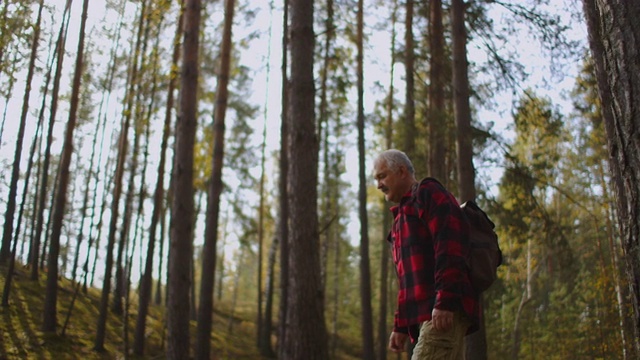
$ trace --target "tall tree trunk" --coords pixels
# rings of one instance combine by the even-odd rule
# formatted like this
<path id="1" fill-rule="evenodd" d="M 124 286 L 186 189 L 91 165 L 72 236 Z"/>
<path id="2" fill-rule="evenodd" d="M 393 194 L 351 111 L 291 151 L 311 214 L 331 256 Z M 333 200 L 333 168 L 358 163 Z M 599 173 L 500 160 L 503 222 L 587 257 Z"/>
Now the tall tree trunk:
<path id="1" fill-rule="evenodd" d="M 43 164 L 39 161 L 42 151 L 42 146 L 44 139 L 44 117 L 48 92 L 54 60 L 53 59 L 49 62 L 48 72 L 45 78 L 44 89 L 41 95 L 42 100 L 39 111 L 38 122 L 38 126 L 41 132 L 37 131 L 34 140 L 34 145 L 36 145 L 32 150 L 29 162 L 37 162 L 36 175 L 35 173 L 36 180 L 33 203 L 34 204 L 30 223 L 30 235 L 29 233 L 30 243 L 27 264 L 32 265 L 35 258 L 35 275 L 32 268 L 31 276 L 33 280 L 37 280 L 38 276 L 38 268 L 37 264 L 38 258 L 38 251 L 36 241 L 36 226 L 39 219 L 39 206 L 40 204 L 39 197 L 41 186 Z"/>
<path id="2" fill-rule="evenodd" d="M 149 234 L 144 272 L 140 281 L 140 287 L 138 303 L 138 311 L 134 336 L 133 353 L 141 357 L 144 353 L 144 347 L 146 327 L 146 317 L 148 313 L 152 286 L 152 281 L 153 261 L 158 225 L 162 212 L 164 201 L 164 179 L 167 149 L 169 136 L 171 132 L 171 124 L 174 99 L 174 94 L 177 76 L 176 68 L 179 60 L 180 50 L 180 36 L 184 19 L 182 7 L 181 8 L 175 35 L 171 70 L 169 84 L 167 92 L 167 98 L 161 145 L 160 148 L 160 159 L 158 164 L 156 186 L 153 199 L 153 208 L 150 221 Z M 162 257 L 162 251 L 159 256 Z"/>
<path id="3" fill-rule="evenodd" d="M 290 119 L 289 100 L 290 88 L 288 72 L 289 22 L 289 0 L 283 0 L 284 4 L 283 19 L 282 56 L 282 108 L 280 134 L 281 143 L 279 154 L 279 169 L 280 173 L 278 186 L 279 190 L 278 200 L 279 204 L 278 236 L 280 240 L 280 290 L 279 315 L 278 338 L 278 358 L 284 358 L 287 333 L 287 319 L 288 303 L 289 281 L 289 232 L 288 228 L 289 218 L 289 209 L 287 185 L 288 184 L 289 152 L 289 137 Z"/>
<path id="4" fill-rule="evenodd" d="M 318 161 L 318 141 L 315 128 L 314 82 L 313 71 L 315 34 L 313 28 L 314 0 L 298 0 L 291 4 L 291 80 L 290 107 L 289 162 L 288 182 L 290 215 L 289 228 L 290 241 L 289 266 L 289 279 L 287 321 L 288 331 L 296 337 L 286 336 L 284 346 L 285 359 L 328 359 L 322 290 L 320 280 L 319 243 L 317 205 Z"/>
<path id="5" fill-rule="evenodd" d="M 50 249 L 49 251 L 47 279 L 43 313 L 44 317 L 42 327 L 43 332 L 56 332 L 57 306 L 58 257 L 60 246 L 60 239 L 65 209 L 69 179 L 69 171 L 73 149 L 73 134 L 76 126 L 81 80 L 83 72 L 84 41 L 88 7 L 89 0 L 84 0 L 81 18 L 80 29 L 70 103 L 69 117 L 65 134 L 60 163 L 58 184 L 55 195 L 55 206 L 53 210 L 53 218 Z"/>
<path id="6" fill-rule="evenodd" d="M 329 226 L 332 216 L 331 196 L 329 188 L 330 178 L 329 139 L 329 128 L 327 90 L 327 83 L 329 76 L 331 61 L 331 46 L 334 33 L 334 27 L 333 18 L 334 14 L 333 5 L 333 0 L 327 0 L 327 13 L 325 23 L 325 40 L 323 50 L 323 63 L 320 75 L 321 79 L 319 114 L 318 123 L 318 131 L 319 141 L 322 145 L 323 161 L 324 167 L 323 176 L 324 196 L 320 223 L 322 227 Z M 322 287 L 326 292 L 326 281 L 328 270 L 327 262 L 330 242 L 329 235 L 331 231 L 328 227 L 324 232 L 324 241 L 321 241 L 321 281 Z"/>
<path id="7" fill-rule="evenodd" d="M 411 158 L 415 158 L 416 153 L 415 146 L 415 135 L 416 131 L 415 116 L 415 105 L 414 92 L 415 88 L 414 81 L 414 61 L 415 57 L 414 50 L 413 22 L 414 4 L 414 0 L 406 0 L 406 6 L 405 29 L 405 56 L 404 60 L 405 70 L 405 81 L 406 85 L 405 92 L 404 117 L 404 152 Z"/>
<path id="8" fill-rule="evenodd" d="M 135 178 L 138 171 L 138 159 L 141 136 L 139 126 L 141 119 L 134 119 L 134 137 L 133 146 L 131 150 L 132 157 L 129 163 L 129 177 L 127 182 L 128 186 L 125 196 L 121 227 L 119 231 L 119 238 L 117 249 L 117 255 L 115 265 L 115 270 L 113 300 L 111 306 L 112 311 L 117 315 L 121 315 L 123 311 L 123 298 L 125 282 L 124 265 L 127 249 L 129 245 L 129 239 L 132 217 L 132 206 L 135 188 Z"/>
<path id="9" fill-rule="evenodd" d="M 33 29 L 33 35 L 29 65 L 27 73 L 26 83 L 18 132 L 16 136 L 16 145 L 14 155 L 14 159 L 5 214 L 3 232 L 2 245 L 0 248 L 0 263 L 4 263 L 9 259 L 13 233 L 13 228 L 17 191 L 17 185 L 20 173 L 20 164 L 27 116 L 29 105 L 29 100 L 36 59 L 40 33 L 40 25 L 42 16 L 43 0 L 40 0 L 36 23 Z"/>
<path id="10" fill-rule="evenodd" d="M 467 34 L 465 22 L 465 7 L 464 0 L 452 0 L 451 8 L 452 50 L 453 69 L 452 74 L 454 114 L 456 126 L 459 201 L 462 203 L 469 200 L 474 200 L 476 196 L 475 185 L 475 173 L 473 165 L 473 155 L 471 131 L 471 114 L 469 102 L 469 92 L 468 63 L 466 53 Z M 487 358 L 487 346 L 484 316 L 482 316 L 479 331 L 467 336 L 465 342 L 466 360 L 481 360 Z M 482 305 L 482 293 L 480 301 Z"/>
<path id="11" fill-rule="evenodd" d="M 275 278 L 275 267 L 278 245 L 279 247 L 278 237 L 274 235 L 274 237 L 269 250 L 267 264 L 266 286 L 265 293 L 265 307 L 263 329 L 263 337 L 261 351 L 262 355 L 270 358 L 274 358 L 275 354 L 271 344 L 271 337 L 273 325 L 273 307 L 275 290 L 274 286 Z"/>
<path id="12" fill-rule="evenodd" d="M 103 149 L 108 112 L 105 108 L 108 108 L 110 96 L 113 89 L 115 74 L 118 62 L 118 53 L 121 31 L 124 26 L 123 22 L 125 1 L 121 1 L 119 15 L 118 23 L 114 40 L 111 47 L 109 68 L 106 76 L 107 80 L 103 90 L 103 94 L 99 108 L 98 118 L 102 119 L 102 134 L 99 147 L 100 151 L 98 157 L 97 164 L 102 164 Z M 101 233 L 103 221 L 102 216 L 106 208 L 106 202 L 104 199 L 101 204 L 99 214 L 92 210 L 89 223 L 93 224 L 96 217 L 99 223 L 94 228 L 98 232 L 95 238 L 94 260 L 93 266 L 89 266 L 91 259 L 91 251 L 94 239 L 93 233 L 94 226 L 89 227 L 88 242 L 84 270 L 91 273 L 91 276 L 83 276 L 83 292 L 86 294 L 88 290 L 88 282 L 93 286 L 97 257 L 100 244 Z M 98 187 L 100 183 L 100 171 L 97 171 L 92 192 L 91 209 L 95 209 L 97 205 Z M 106 163 L 105 171 L 109 172 L 111 168 L 110 164 L 112 159 L 109 150 Z M 104 193 L 108 193 L 111 181 L 104 181 Z M 109 175 L 105 174 L 107 180 Z"/>
<path id="13" fill-rule="evenodd" d="M 471 130 L 471 114 L 469 102 L 470 94 L 469 86 L 467 52 L 466 48 L 467 36 L 465 21 L 465 5 L 464 0 L 452 0 L 451 6 L 452 52 L 453 70 L 452 74 L 454 114 L 456 126 L 457 141 L 459 202 L 463 202 L 475 199 L 476 194 L 475 187 L 475 172 L 473 164 L 473 154 Z"/>
<path id="14" fill-rule="evenodd" d="M 212 160 L 212 175 L 209 183 L 205 235 L 205 241 L 203 249 L 203 255 L 199 310 L 198 314 L 196 359 L 206 360 L 210 358 L 210 344 L 212 323 L 213 301 L 213 288 L 215 276 L 216 250 L 218 236 L 220 201 L 222 190 L 222 174 L 224 154 L 225 119 L 228 100 L 228 86 L 230 75 L 230 66 L 232 43 L 232 29 L 235 4 L 235 0 L 225 0 L 225 6 L 224 27 L 221 48 L 221 58 L 216 95 L 216 103 L 214 117 L 214 146 Z"/>
<path id="15" fill-rule="evenodd" d="M 172 195 L 171 187 L 169 184 L 166 200 L 167 201 L 163 201 L 161 213 L 160 230 L 160 245 L 158 257 L 159 259 L 156 290 L 154 297 L 154 302 L 157 306 L 162 304 L 162 278 L 164 261 L 165 257 L 164 255 L 165 239 L 167 235 L 167 204 L 172 203 Z M 166 291 L 166 285 L 165 287 L 165 293 Z M 168 276 L 168 270 L 167 273 Z"/>
<path id="16" fill-rule="evenodd" d="M 168 340 L 166 354 L 168 359 L 182 359 L 189 354 L 189 299 L 191 254 L 193 234 L 194 202 L 193 173 L 195 135 L 197 124 L 197 106 L 199 37 L 202 5 L 200 0 L 186 0 L 185 5 L 184 33 L 182 59 L 180 114 L 177 123 L 175 150 L 172 180 L 173 201 L 171 223 L 169 270 L 167 309 Z"/>
<path id="17" fill-rule="evenodd" d="M 444 183 L 448 182 L 448 176 L 446 172 L 445 149 L 445 138 L 446 130 L 444 89 L 445 85 L 444 68 L 444 36 L 442 2 L 441 0 L 431 0 L 430 5 L 429 40 L 430 52 L 431 55 L 429 77 L 430 82 L 429 87 L 429 108 L 428 112 L 429 138 L 429 175 L 438 179 Z"/>
<path id="18" fill-rule="evenodd" d="M 56 66 L 53 85 L 47 139 L 45 147 L 42 169 L 42 179 L 38 196 L 38 207 L 36 229 L 35 237 L 33 241 L 32 257 L 31 261 L 32 265 L 31 279 L 37 282 L 38 278 L 40 253 L 40 245 L 44 224 L 44 210 L 46 202 L 48 198 L 48 186 L 50 159 L 50 152 L 53 141 L 53 129 L 57 112 L 60 82 L 62 72 L 64 56 L 64 49 L 66 41 L 66 34 L 68 27 L 71 1 L 67 0 L 60 29 L 54 52 L 54 58 L 56 58 Z"/>
<path id="19" fill-rule="evenodd" d="M 19 174 L 19 169 L 21 153 L 22 143 L 23 138 L 32 80 L 35 67 L 35 62 L 39 40 L 43 5 L 43 0 L 40 0 L 39 4 L 38 13 L 33 35 L 30 59 L 27 76 L 18 136 L 14 158 L 13 170 L 10 188 L 9 202 L 5 216 L 3 240 L 8 236 L 10 242 L 12 238 L 15 242 L 11 251 L 7 273 L 3 290 L 2 302 L 2 306 L 8 306 L 11 287 L 15 263 L 16 250 L 20 229 L 20 225 L 29 187 L 29 183 L 33 160 L 33 155 L 36 145 L 39 131 L 42 124 L 42 118 L 39 119 L 33 143 L 31 149 L 31 155 L 29 159 L 22 200 L 17 223 L 15 240 L 12 236 L 13 230 L 13 214 L 8 214 L 14 211 L 9 211 L 11 199 L 16 197 L 17 181 Z"/>
<path id="20" fill-rule="evenodd" d="M 340 299 L 340 280 L 341 276 L 340 267 L 340 242 L 337 238 L 334 247 L 334 275 L 333 282 L 334 280 L 333 295 L 333 312 L 332 321 L 331 340 L 329 345 L 330 357 L 335 359 L 338 345 L 338 317 L 340 305 L 339 301 Z M 387 342 L 386 340 L 388 335 L 385 335 L 385 345 Z M 385 350 L 386 352 L 386 345 Z"/>
<path id="21" fill-rule="evenodd" d="M 268 108 L 268 90 L 266 91 L 263 112 L 263 125 L 260 161 L 261 170 L 259 188 L 258 225 L 258 245 L 257 298 L 257 345 L 260 352 L 263 356 L 273 357 L 273 352 L 270 341 L 270 330 L 265 329 L 266 321 L 263 311 L 263 296 L 267 290 L 263 291 L 263 275 L 264 241 L 265 233 L 264 229 L 265 223 L 265 187 L 266 175 L 265 170 L 268 118 L 267 114 Z M 267 55 L 265 61 L 266 77 L 265 84 L 265 88 L 269 89 L 270 72 L 271 45 L 273 26 L 272 22 L 273 16 L 274 1 L 270 0 L 269 32 L 267 50 Z"/>
<path id="22" fill-rule="evenodd" d="M 386 360 L 389 332 L 390 327 L 388 323 L 388 285 L 390 258 L 390 248 L 388 242 L 383 238 L 381 242 L 380 273 L 380 290 L 378 332 L 377 337 L 378 347 L 377 360 Z M 394 67 L 396 60 L 396 29 L 398 5 L 398 1 L 394 0 L 391 18 L 392 23 L 391 44 L 391 52 L 389 83 L 389 90 L 387 98 L 387 110 L 384 128 L 384 134 L 385 148 L 390 150 L 393 146 L 393 122 L 394 100 Z M 384 237 L 389 231 L 391 222 L 390 213 L 387 202 L 383 200 L 381 203 L 383 216 L 382 233 Z"/>
<path id="23" fill-rule="evenodd" d="M 233 286 L 231 304 L 229 319 L 227 327 L 227 331 L 229 335 L 233 335 L 233 324 L 235 320 L 235 313 L 237 306 L 237 301 L 239 290 L 239 285 L 241 276 L 241 272 L 243 267 L 239 267 L 235 272 L 233 282 Z M 237 257 L 235 261 L 238 264 L 243 264 L 244 260 L 244 255 L 246 251 L 246 247 L 241 245 Z"/>
<path id="24" fill-rule="evenodd" d="M 617 202 L 618 216 L 626 263 L 626 273 L 629 281 L 631 300 L 634 309 L 633 320 L 635 334 L 634 338 L 635 357 L 640 357 L 640 225 L 640 158 L 640 139 L 637 135 L 637 130 L 640 126 L 640 112 L 637 107 L 640 102 L 640 65 L 637 60 L 640 52 L 640 30 L 636 20 L 640 14 L 640 3 L 620 0 L 583 0 L 589 35 L 590 46 L 596 67 L 596 75 L 603 112 L 609 147 L 610 165 Z"/>
<path id="25" fill-rule="evenodd" d="M 142 1 L 138 25 L 136 41 L 133 53 L 133 60 L 128 77 L 128 85 L 125 97 L 125 109 L 123 112 L 124 118 L 119 138 L 113 194 L 111 201 L 111 210 L 106 252 L 105 267 L 99 310 L 99 314 L 94 347 L 95 351 L 104 351 L 104 344 L 106 333 L 106 325 L 111 285 L 112 271 L 114 259 L 113 253 L 119 215 L 119 206 L 123 188 L 123 179 L 125 168 L 125 162 L 128 151 L 128 135 L 131 124 L 131 114 L 133 107 L 133 98 L 138 77 L 138 56 L 141 43 L 141 39 L 144 23 L 142 14 L 145 14 L 146 1 Z"/>
<path id="26" fill-rule="evenodd" d="M 615 240 L 616 233 L 614 223 L 615 216 L 610 206 L 606 206 L 605 210 L 606 216 L 605 221 L 605 226 L 609 247 L 611 272 L 613 275 L 613 282 L 616 293 L 618 315 L 619 317 L 619 325 L 620 337 L 622 344 L 622 359 L 625 360 L 629 358 L 631 350 L 629 345 L 634 344 L 629 337 L 628 330 L 633 328 L 630 325 L 629 309 L 625 301 L 628 297 L 628 291 L 622 287 L 621 273 L 619 273 L 620 265 L 619 255 L 620 249 Z M 604 194 L 611 194 L 605 175 L 606 166 L 604 160 L 597 165 L 597 177 Z M 608 199 L 606 203 L 614 203 Z"/>
<path id="27" fill-rule="evenodd" d="M 91 263 L 90 277 L 89 286 L 93 287 L 99 254 L 100 244 L 100 240 L 102 239 L 103 225 L 103 216 L 107 208 L 108 198 L 104 197 L 100 206 L 100 210 L 97 216 L 98 222 L 96 225 L 96 230 L 95 241 L 96 239 L 95 249 Z M 108 174 L 109 178 L 105 182 L 103 188 L 103 193 L 109 193 L 110 187 L 117 175 L 118 170 L 116 166 L 112 174 Z M 113 161 L 113 157 L 109 156 L 106 164 L 105 169 L 110 169 Z M 87 266 L 90 259 L 90 255 L 88 252 L 87 257 Z M 94 193 L 94 197 L 97 195 L 97 184 Z M 85 294 L 87 287 L 85 283 Z M 113 192 L 115 195 L 115 186 Z M 94 198 L 94 204 L 96 203 Z"/>
<path id="28" fill-rule="evenodd" d="M 363 6 L 364 0 L 359 0 L 357 14 L 357 82 L 358 100 L 357 119 L 359 166 L 359 197 L 360 241 L 360 293 L 362 310 L 361 315 L 361 333 L 363 344 L 363 359 L 375 359 L 373 335 L 373 326 L 371 298 L 371 283 L 369 249 L 368 223 L 367 210 L 367 180 L 365 160 L 365 139 L 364 130 L 365 126 L 364 111 L 364 77 L 363 54 Z"/>
<path id="29" fill-rule="evenodd" d="M 130 90 L 126 107 L 130 109 L 125 116 L 133 117 L 133 146 L 131 150 L 132 157 L 129 163 L 129 175 L 128 186 L 125 196 L 123 213 L 117 252 L 112 309 L 115 314 L 121 315 L 123 311 L 123 298 L 126 281 L 124 272 L 127 250 L 129 246 L 129 241 L 132 218 L 135 187 L 135 178 L 138 173 L 140 143 L 142 135 L 142 127 L 144 115 L 143 96 L 146 96 L 141 80 L 149 67 L 146 61 L 149 35 L 151 24 L 150 14 L 154 11 L 152 5 L 142 0 L 140 12 L 138 34 L 136 41 L 136 50 L 133 54 L 135 64 L 141 64 L 134 69 L 136 76 L 131 78 Z"/>

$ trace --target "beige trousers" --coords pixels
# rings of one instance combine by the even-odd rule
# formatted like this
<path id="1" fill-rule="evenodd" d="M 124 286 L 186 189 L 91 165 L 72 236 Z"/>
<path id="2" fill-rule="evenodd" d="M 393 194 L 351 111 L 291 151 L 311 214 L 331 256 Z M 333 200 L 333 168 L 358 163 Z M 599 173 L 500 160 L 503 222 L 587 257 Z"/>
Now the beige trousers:
<path id="1" fill-rule="evenodd" d="M 421 324 L 419 337 L 413 352 L 412 360 L 464 360 L 464 338 L 467 330 L 470 325 L 469 321 L 465 316 L 458 312 L 454 313 L 454 319 L 452 328 L 445 332 L 434 330 L 431 320 Z"/>

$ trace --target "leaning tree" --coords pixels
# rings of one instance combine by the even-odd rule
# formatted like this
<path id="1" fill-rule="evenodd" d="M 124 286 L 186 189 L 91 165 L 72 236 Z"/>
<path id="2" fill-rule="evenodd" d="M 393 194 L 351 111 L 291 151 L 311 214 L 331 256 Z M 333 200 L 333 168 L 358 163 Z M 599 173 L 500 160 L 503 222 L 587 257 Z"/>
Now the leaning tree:
<path id="1" fill-rule="evenodd" d="M 616 195 L 618 217 L 634 313 L 633 317 L 636 355 L 640 358 L 640 135 L 640 63 L 638 59 L 640 55 L 640 24 L 636 21 L 640 13 L 640 3 L 626 0 L 583 0 L 584 10 L 587 22 L 590 46 L 596 67 L 596 75 L 608 142 L 610 166 Z"/>

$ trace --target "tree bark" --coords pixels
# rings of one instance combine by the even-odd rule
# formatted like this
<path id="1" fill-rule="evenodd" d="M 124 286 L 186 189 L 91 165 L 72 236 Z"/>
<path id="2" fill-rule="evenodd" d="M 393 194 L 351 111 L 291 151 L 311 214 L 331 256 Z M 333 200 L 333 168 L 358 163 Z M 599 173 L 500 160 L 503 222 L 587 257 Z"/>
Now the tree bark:
<path id="1" fill-rule="evenodd" d="M 273 270 L 270 266 L 275 263 L 275 248 L 272 244 L 268 257 L 266 287 L 263 292 L 263 267 L 265 228 L 265 200 L 266 196 L 265 191 L 266 174 L 265 170 L 268 120 L 267 114 L 268 104 L 267 100 L 269 96 L 265 96 L 264 113 L 264 119 L 262 136 L 260 166 L 261 170 L 259 187 L 258 230 L 258 265 L 257 278 L 258 290 L 257 307 L 258 311 L 257 318 L 257 345 L 261 355 L 271 358 L 276 356 L 271 346 L 272 309 L 273 289 Z M 268 44 L 268 53 L 266 61 L 266 88 L 268 88 L 270 76 L 270 66 L 271 40 L 272 26 L 271 22 L 272 16 L 271 12 L 270 17 Z M 270 3 L 270 8 L 273 9 L 273 0 Z M 274 238 L 273 245 L 278 241 Z M 263 302 L 265 305 L 263 314 Z M 262 298 L 266 296 L 266 300 Z"/>
<path id="2" fill-rule="evenodd" d="M 184 18 L 181 6 L 176 32 L 172 57 L 172 64 L 169 79 L 169 84 L 167 92 L 167 98 L 160 151 L 160 159 L 158 164 L 156 186 L 153 199 L 153 208 L 150 223 L 146 258 L 144 271 L 140 283 L 139 300 L 138 311 L 134 336 L 133 353 L 141 357 L 144 353 L 144 349 L 146 326 L 146 317 L 148 312 L 151 294 L 152 284 L 153 259 L 154 255 L 158 225 L 162 212 L 164 201 L 164 179 L 167 149 L 169 136 L 171 132 L 172 113 L 174 105 L 174 94 L 177 76 L 176 68 L 178 64 L 180 52 L 180 36 Z"/>
<path id="3" fill-rule="evenodd" d="M 108 233 L 104 275 L 99 310 L 99 314 L 94 347 L 95 351 L 104 351 L 104 344 L 106 333 L 106 325 L 111 285 L 112 271 L 114 259 L 113 253 L 119 215 L 119 206 L 123 188 L 123 179 L 125 168 L 125 163 L 128 150 L 128 136 L 131 125 L 131 114 L 133 107 L 133 98 L 138 76 L 138 57 L 141 41 L 141 36 L 144 22 L 141 15 L 145 13 L 146 1 L 142 1 L 138 25 L 136 42 L 133 53 L 133 60 L 128 77 L 128 84 L 125 99 L 125 109 L 123 112 L 124 118 L 120 134 L 118 146 L 118 153 L 116 163 L 116 170 L 113 181 L 114 183 L 113 195 L 110 208 L 111 214 Z"/>
<path id="4" fill-rule="evenodd" d="M 205 360 L 210 358 L 210 344 L 212 323 L 213 301 L 213 287 L 215 278 L 216 252 L 220 213 L 220 199 L 222 191 L 222 175 L 224 151 L 225 118 L 228 101 L 228 86 L 230 75 L 230 65 L 232 45 L 232 29 L 235 4 L 235 0 L 225 0 L 224 25 L 221 52 L 220 67 L 217 86 L 214 119 L 214 144 L 212 162 L 212 172 L 208 190 L 208 199 L 206 217 L 205 240 L 203 251 L 202 273 L 200 291 L 200 299 L 198 317 L 196 355 L 197 359 Z"/>
<path id="5" fill-rule="evenodd" d="M 416 153 L 415 146 L 415 135 L 416 131 L 415 116 L 415 103 L 414 94 L 415 90 L 414 79 L 414 61 L 415 57 L 414 50 L 413 22 L 414 6 L 414 0 L 406 0 L 405 30 L 405 57 L 404 61 L 405 69 L 405 93 L 404 116 L 404 144 L 403 142 L 404 152 L 411 158 L 415 158 Z"/>
<path id="6" fill-rule="evenodd" d="M 279 190 L 278 200 L 280 209 L 279 216 L 277 233 L 280 240 L 280 293 L 278 335 L 278 357 L 283 359 L 286 355 L 285 350 L 285 346 L 287 335 L 287 322 L 289 279 L 289 230 L 288 232 L 289 216 L 288 193 L 287 186 L 288 182 L 289 152 L 289 130 L 290 126 L 289 105 L 289 79 L 287 70 L 288 66 L 289 26 L 289 0 L 283 0 L 284 4 L 283 19 L 282 58 L 282 108 L 280 134 L 281 141 L 279 155 L 279 169 L 280 173 L 278 186 Z"/>
<path id="7" fill-rule="evenodd" d="M 390 258 L 390 248 L 388 242 L 383 238 L 381 242 L 380 273 L 380 290 L 378 330 L 377 338 L 378 346 L 378 360 L 386 360 L 389 334 L 388 311 L 388 285 Z M 397 0 L 394 0 L 393 10 L 391 19 L 392 23 L 391 44 L 391 65 L 389 81 L 389 90 L 387 99 L 386 116 L 384 127 L 384 135 L 385 147 L 390 150 L 393 146 L 393 122 L 394 100 L 394 65 L 396 61 L 395 50 L 396 52 L 396 29 L 398 5 Z M 383 198 L 381 205 L 383 216 L 382 231 L 383 237 L 390 231 L 391 218 L 391 214 L 388 210 L 387 202 Z"/>
<path id="8" fill-rule="evenodd" d="M 173 195 L 172 215 L 170 224 L 171 234 L 170 238 L 171 246 L 169 260 L 169 270 L 167 309 L 167 320 L 168 336 L 166 354 L 168 359 L 182 359 L 189 356 L 190 343 L 189 328 L 189 310 L 190 264 L 192 260 L 192 250 L 194 207 L 193 169 L 194 157 L 194 146 L 197 118 L 198 61 L 201 14 L 201 0 L 187 0 L 185 4 L 184 35 L 183 40 L 180 106 L 180 114 L 177 122 L 175 152 L 172 177 Z"/>
<path id="9" fill-rule="evenodd" d="M 290 114 L 289 155 L 288 190 L 290 212 L 289 231 L 290 238 L 288 306 L 287 313 L 287 331 L 295 336 L 286 336 L 284 346 L 285 359 L 328 359 L 322 288 L 320 278 L 319 244 L 317 204 L 318 162 L 318 142 L 315 126 L 314 97 L 315 93 L 313 73 L 315 35 L 313 27 L 314 0 L 297 0 L 291 4 L 291 73 Z"/>
<path id="10" fill-rule="evenodd" d="M 68 28 L 70 8 L 70 1 L 68 0 L 66 4 L 65 10 L 54 52 L 54 56 L 56 59 L 56 66 L 52 91 L 52 95 L 48 128 L 47 141 L 45 146 L 44 157 L 42 168 L 42 179 L 38 196 L 38 207 L 35 237 L 33 243 L 33 249 L 31 249 L 32 257 L 31 261 L 32 265 L 31 278 L 34 282 L 38 280 L 40 253 L 40 243 L 42 236 L 44 224 L 44 209 L 47 200 L 50 161 L 50 152 L 53 141 L 53 130 L 57 111 L 59 94 L 60 80 L 62 72 L 64 56 L 64 49 L 66 41 L 66 32 Z"/>
<path id="11" fill-rule="evenodd" d="M 358 94 L 357 119 L 359 166 L 359 197 L 360 241 L 360 293 L 362 310 L 361 313 L 361 333 L 363 344 L 363 359 L 375 359 L 374 343 L 373 338 L 373 320 L 371 300 L 371 281 L 369 251 L 368 221 L 367 210 L 367 180 L 365 158 L 365 139 L 364 130 L 365 126 L 364 115 L 364 79 L 363 48 L 363 16 L 364 11 L 363 0 L 359 0 L 357 14 L 357 92 Z"/>
<path id="12" fill-rule="evenodd" d="M 448 177 L 446 169 L 445 142 L 446 127 L 445 114 L 445 101 L 444 90 L 445 86 L 444 65 L 444 36 L 442 2 L 441 0 L 432 0 L 430 3 L 429 42 L 431 59 L 430 58 L 428 112 L 429 144 L 429 176 L 432 176 L 446 184 Z"/>
<path id="13" fill-rule="evenodd" d="M 469 86 L 467 52 L 466 46 L 467 42 L 467 32 L 465 22 L 465 5 L 464 0 L 452 0 L 451 8 L 452 50 L 453 70 L 452 74 L 454 114 L 456 126 L 457 143 L 459 199 L 460 203 L 475 199 L 476 195 L 475 186 L 475 171 L 473 165 L 473 155 L 471 125 L 471 112 L 469 103 L 470 93 Z"/>
<path id="14" fill-rule="evenodd" d="M 2 249 L 7 238 L 10 245 L 13 238 L 15 243 L 11 251 L 8 269 L 3 290 L 2 305 L 9 306 L 9 298 L 15 263 L 16 249 L 18 236 L 14 240 L 12 235 L 13 231 L 13 213 L 15 209 L 15 198 L 17 195 L 17 181 L 19 177 L 19 171 L 23 140 L 29 103 L 29 99 L 39 41 L 43 5 L 44 1 L 40 0 L 38 9 L 38 13 L 36 23 L 34 27 L 30 58 L 23 101 L 22 109 L 12 172 L 9 199 L 5 214 L 5 222 L 3 231 L 3 242 Z M 20 220 L 28 191 L 28 187 L 32 165 L 33 155 L 30 159 L 26 177 L 22 203 L 16 232 L 18 234 L 20 226 Z M 42 124 L 42 119 L 39 119 L 37 134 Z M 35 148 L 36 138 L 34 139 L 31 154 Z M 0 264 L 3 257 L 0 253 Z M 13 206 L 11 204 L 13 198 Z"/>
<path id="15" fill-rule="evenodd" d="M 83 5 L 78 43 L 70 104 L 69 117 L 66 129 L 59 168 L 59 177 L 55 195 L 55 206 L 53 210 L 53 219 L 48 264 L 48 268 L 44 307 L 44 318 L 42 328 L 44 332 L 56 332 L 57 306 L 58 256 L 60 248 L 60 239 L 65 211 L 68 184 L 70 176 L 69 172 L 73 150 L 73 136 L 77 121 L 77 117 L 81 80 L 83 72 L 84 41 L 88 7 L 89 0 L 84 0 Z"/>
<path id="16" fill-rule="evenodd" d="M 583 0 L 584 12 L 586 17 L 591 51 L 596 65 L 596 75 L 607 135 L 613 183 L 616 195 L 618 216 L 626 266 L 626 274 L 629 282 L 631 301 L 634 310 L 633 319 L 635 335 L 634 340 L 635 357 L 640 357 L 640 138 L 637 133 L 640 126 L 640 65 L 637 60 L 640 55 L 640 27 L 636 19 L 640 16 L 640 3 L 621 0 Z"/>
<path id="17" fill-rule="evenodd" d="M 11 255 L 11 246 L 13 235 L 13 227 L 17 193 L 17 185 L 20 173 L 20 166 L 26 121 L 29 105 L 29 99 L 34 71 L 40 34 L 40 25 L 42 16 L 43 0 L 40 0 L 37 18 L 34 28 L 29 65 L 27 73 L 26 83 L 21 114 L 18 131 L 16 138 L 16 144 L 8 197 L 5 213 L 3 232 L 2 245 L 0 249 L 0 263 L 5 263 Z"/>

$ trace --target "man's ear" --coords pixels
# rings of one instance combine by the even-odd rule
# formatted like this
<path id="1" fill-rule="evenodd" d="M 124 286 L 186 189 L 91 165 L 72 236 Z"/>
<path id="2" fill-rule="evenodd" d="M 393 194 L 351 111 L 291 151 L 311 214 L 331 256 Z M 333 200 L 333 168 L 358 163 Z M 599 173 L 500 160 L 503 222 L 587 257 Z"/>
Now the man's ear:
<path id="1" fill-rule="evenodd" d="M 401 178 L 405 178 L 408 174 L 408 170 L 407 169 L 404 165 L 400 165 L 398 168 L 398 172 Z"/>

